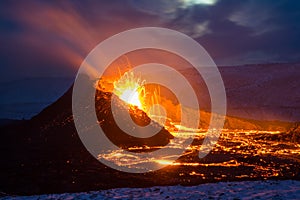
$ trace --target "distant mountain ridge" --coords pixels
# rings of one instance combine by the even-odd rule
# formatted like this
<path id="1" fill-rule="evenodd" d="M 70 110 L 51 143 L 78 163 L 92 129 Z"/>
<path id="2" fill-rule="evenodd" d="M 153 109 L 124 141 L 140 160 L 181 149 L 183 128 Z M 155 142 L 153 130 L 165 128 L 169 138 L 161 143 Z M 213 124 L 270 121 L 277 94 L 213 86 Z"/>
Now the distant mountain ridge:
<path id="1" fill-rule="evenodd" d="M 295 63 L 291 64 L 256 64 L 254 65 L 219 67 L 220 73 L 223 79 L 227 98 L 227 115 L 243 118 L 258 120 L 277 121 L 275 120 L 286 121 L 300 121 L 300 83 L 299 79 L 300 75 L 300 63 Z M 189 79 L 193 80 L 194 74 L 188 70 L 181 72 Z M 208 77 L 213 75 L 208 67 L 204 71 Z M 195 81 L 195 86 L 202 87 L 204 83 L 199 82 Z M 204 101 L 201 102 L 203 106 L 210 107 Z M 203 98 L 200 95 L 200 99 L 205 99 L 205 93 Z"/>
<path id="2" fill-rule="evenodd" d="M 300 83 L 299 79 L 300 75 L 300 66 L 299 62 L 294 64 L 276 64 L 254 65 L 249 65 L 241 67 L 239 72 L 239 68 L 233 67 L 226 68 L 224 67 L 220 69 L 224 82 L 227 94 L 228 104 L 228 115 L 259 120 L 271 120 L 294 121 L 300 121 Z"/>
<path id="3" fill-rule="evenodd" d="M 232 66 L 218 67 L 222 76 L 226 90 L 227 98 L 227 114 L 230 116 L 260 120 L 277 121 L 275 120 L 286 121 L 300 121 L 300 83 L 299 79 L 300 75 L 300 63 L 284 64 L 277 63 L 273 64 L 259 64 L 239 66 Z M 52 103 L 60 97 L 70 86 L 73 82 L 74 78 L 67 77 L 63 78 L 40 78 L 26 79 L 18 81 L 6 82 L 0 82 L 0 91 L 1 95 L 0 100 L 0 118 L 11 119 L 28 119 L 41 112 L 44 108 Z M 187 70 L 181 72 L 189 78 L 193 80 L 193 74 Z M 199 83 L 195 82 L 197 88 Z"/>

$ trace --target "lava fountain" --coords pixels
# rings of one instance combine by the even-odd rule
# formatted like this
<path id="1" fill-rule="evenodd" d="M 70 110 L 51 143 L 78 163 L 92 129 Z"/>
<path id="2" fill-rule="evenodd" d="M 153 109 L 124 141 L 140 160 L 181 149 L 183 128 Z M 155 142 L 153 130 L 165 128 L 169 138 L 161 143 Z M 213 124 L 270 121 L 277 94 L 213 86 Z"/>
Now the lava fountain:
<path id="1" fill-rule="evenodd" d="M 143 79 L 135 74 L 131 71 L 127 71 L 118 80 L 113 83 L 114 87 L 113 93 L 130 106 L 131 110 L 137 108 L 145 112 L 150 118 L 158 123 L 163 126 L 165 126 L 166 118 L 166 111 L 163 107 L 158 105 L 161 103 L 160 92 L 159 88 L 154 87 L 153 91 L 149 90 L 148 89 L 146 93 L 146 80 Z"/>
<path id="2" fill-rule="evenodd" d="M 130 105 L 135 106 L 137 106 L 139 109 L 144 110 L 145 106 L 143 102 L 143 100 L 145 96 L 145 89 L 144 84 L 145 86 L 145 81 L 140 78 L 135 76 L 133 72 L 125 72 L 123 76 L 117 81 L 114 82 L 114 89 L 113 93 L 119 97 L 122 100 Z"/>

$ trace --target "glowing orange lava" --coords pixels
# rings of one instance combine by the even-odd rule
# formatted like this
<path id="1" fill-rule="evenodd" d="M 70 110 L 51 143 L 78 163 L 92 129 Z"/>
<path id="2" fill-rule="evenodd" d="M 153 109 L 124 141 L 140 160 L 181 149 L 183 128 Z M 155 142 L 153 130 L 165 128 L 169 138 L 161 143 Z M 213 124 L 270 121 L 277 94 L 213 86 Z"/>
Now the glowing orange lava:
<path id="1" fill-rule="evenodd" d="M 115 94 L 122 100 L 131 105 L 135 106 L 139 107 L 138 108 L 143 110 L 143 99 L 145 92 L 144 85 L 144 81 L 143 81 L 139 78 L 135 76 L 133 72 L 126 72 L 118 81 L 114 82 L 114 94 Z"/>
<path id="2" fill-rule="evenodd" d="M 135 106 L 146 113 L 150 118 L 158 123 L 164 127 L 166 120 L 166 111 L 164 107 L 160 105 L 160 90 L 155 88 L 154 88 L 153 92 L 147 89 L 147 96 L 146 93 L 146 80 L 142 80 L 141 76 L 138 76 L 131 71 L 128 71 L 116 81 L 113 83 L 114 87 L 113 93 L 119 97 L 122 100 L 131 106 Z"/>
<path id="3" fill-rule="evenodd" d="M 138 93 L 137 89 L 125 89 L 120 95 L 119 97 L 124 101 L 132 105 L 134 105 L 140 108 L 141 110 L 142 106 L 139 96 L 139 91 Z"/>

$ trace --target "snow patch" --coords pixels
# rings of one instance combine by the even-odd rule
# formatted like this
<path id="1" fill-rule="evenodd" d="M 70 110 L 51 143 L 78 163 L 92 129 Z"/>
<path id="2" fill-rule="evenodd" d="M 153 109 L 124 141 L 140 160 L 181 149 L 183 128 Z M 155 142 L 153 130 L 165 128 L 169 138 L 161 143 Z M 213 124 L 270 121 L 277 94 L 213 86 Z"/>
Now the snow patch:
<path id="1" fill-rule="evenodd" d="M 76 193 L 53 194 L 29 196 L 7 196 L 2 199 L 25 199 L 29 200 L 42 199 L 115 199 L 167 199 L 238 199 L 297 199 L 300 195 L 300 181 L 290 180 L 286 180 L 284 181 L 253 181 L 231 182 L 227 182 L 211 183 L 194 186 L 171 186 L 143 188 L 120 188 L 107 190 Z"/>

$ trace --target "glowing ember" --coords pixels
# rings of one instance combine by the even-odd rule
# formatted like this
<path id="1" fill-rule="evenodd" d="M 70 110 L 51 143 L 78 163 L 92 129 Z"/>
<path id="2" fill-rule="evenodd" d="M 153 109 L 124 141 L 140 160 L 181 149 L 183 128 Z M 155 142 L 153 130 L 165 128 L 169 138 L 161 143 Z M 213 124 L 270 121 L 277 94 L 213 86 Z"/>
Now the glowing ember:
<path id="1" fill-rule="evenodd" d="M 144 83 L 140 78 L 135 77 L 134 73 L 132 72 L 126 72 L 118 81 L 114 82 L 114 93 L 122 100 L 131 105 L 136 106 L 140 109 L 143 109 L 143 105 L 142 100 L 145 94 Z"/>

